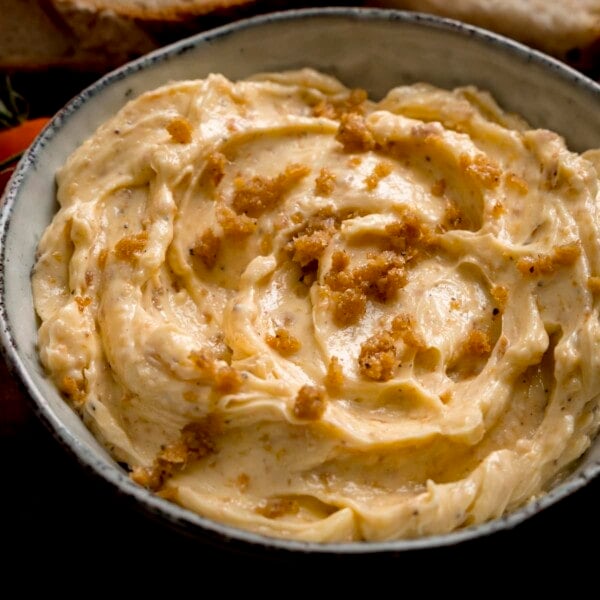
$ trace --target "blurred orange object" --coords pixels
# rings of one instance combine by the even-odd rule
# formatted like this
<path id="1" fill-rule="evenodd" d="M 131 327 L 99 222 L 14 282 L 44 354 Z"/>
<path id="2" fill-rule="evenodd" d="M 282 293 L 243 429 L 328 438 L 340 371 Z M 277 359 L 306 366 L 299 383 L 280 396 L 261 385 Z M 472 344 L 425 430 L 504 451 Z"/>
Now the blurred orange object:
<path id="1" fill-rule="evenodd" d="M 5 130 L 0 131 L 0 169 L 10 166 L 9 163 L 16 162 L 24 150 L 26 150 L 49 120 L 49 118 L 43 117 L 25 121 L 18 125 Z"/>

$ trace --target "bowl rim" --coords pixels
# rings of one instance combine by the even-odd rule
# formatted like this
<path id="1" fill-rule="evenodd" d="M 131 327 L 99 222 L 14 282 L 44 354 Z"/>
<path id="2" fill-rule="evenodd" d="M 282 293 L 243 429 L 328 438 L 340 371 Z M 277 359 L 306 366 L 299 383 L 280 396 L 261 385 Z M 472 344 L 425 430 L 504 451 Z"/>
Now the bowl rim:
<path id="1" fill-rule="evenodd" d="M 161 498 L 136 484 L 116 465 L 105 464 L 60 421 L 34 383 L 20 355 L 5 306 L 6 282 L 5 276 L 6 242 L 11 222 L 11 215 L 21 187 L 31 172 L 44 146 L 79 107 L 106 87 L 134 73 L 236 32 L 278 22 L 312 19 L 344 18 L 354 21 L 379 21 L 398 22 L 436 29 L 470 37 L 481 43 L 495 47 L 522 60 L 534 63 L 573 85 L 600 99 L 600 85 L 560 61 L 498 34 L 458 21 L 427 14 L 397 10 L 355 7 L 329 7 L 287 10 L 265 14 L 233 22 L 183 39 L 138 58 L 103 76 L 70 100 L 48 123 L 21 159 L 6 188 L 0 208 L 0 349 L 11 372 L 17 376 L 31 401 L 34 411 L 60 443 L 88 470 L 99 476 L 118 492 L 134 499 L 141 508 L 169 522 L 177 528 L 198 537 L 212 536 L 222 543 L 248 545 L 269 550 L 324 554 L 358 554 L 391 553 L 452 545 L 513 527 L 579 489 L 600 473 L 600 461 L 590 464 L 577 475 L 563 482 L 544 495 L 499 518 L 449 533 L 411 539 L 371 542 L 320 543 L 265 536 L 207 518 Z"/>

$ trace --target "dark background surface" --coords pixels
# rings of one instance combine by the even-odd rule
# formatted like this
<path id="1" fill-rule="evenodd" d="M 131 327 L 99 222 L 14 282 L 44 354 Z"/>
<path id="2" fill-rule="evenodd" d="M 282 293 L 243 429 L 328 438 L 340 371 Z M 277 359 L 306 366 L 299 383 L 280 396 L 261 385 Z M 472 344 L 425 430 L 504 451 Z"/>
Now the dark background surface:
<path id="1" fill-rule="evenodd" d="M 293 591 L 320 590 L 325 577 L 335 587 L 369 578 L 376 592 L 384 582 L 395 584 L 398 595 L 415 585 L 424 592 L 438 588 L 467 588 L 476 594 L 480 584 L 473 586 L 472 576 L 484 581 L 488 592 L 519 578 L 537 586 L 563 580 L 585 582 L 587 565 L 597 564 L 595 547 L 600 533 L 600 477 L 573 495 L 511 530 L 450 547 L 402 553 L 395 556 L 348 556 L 344 557 L 259 554 L 251 548 L 246 553 L 218 548 L 174 532 L 140 512 L 128 499 L 122 497 L 79 465 L 74 457 L 62 448 L 36 418 L 28 402 L 0 357 L 0 454 L 2 461 L 0 484 L 0 543 L 5 555 L 0 560 L 0 582 L 35 583 L 35 574 L 42 568 L 60 569 L 60 574 L 83 570 L 91 577 L 100 569 L 104 583 L 124 577 L 134 581 L 139 590 L 152 589 L 154 582 L 189 580 L 195 595 L 203 592 L 204 584 L 224 571 L 231 574 L 230 580 L 220 582 L 228 590 L 244 586 L 247 592 L 263 589 L 272 578 L 287 578 Z M 31 102 L 32 116 L 53 113 L 73 95 L 97 78 L 97 74 L 57 72 L 13 74 L 13 84 Z M 32 582 L 23 580 L 23 567 L 32 572 Z M 251 569 L 252 578 L 238 578 L 236 574 Z M 597 594 L 592 573 L 591 586 L 592 597 Z M 61 582 L 48 582 L 48 591 Z"/>

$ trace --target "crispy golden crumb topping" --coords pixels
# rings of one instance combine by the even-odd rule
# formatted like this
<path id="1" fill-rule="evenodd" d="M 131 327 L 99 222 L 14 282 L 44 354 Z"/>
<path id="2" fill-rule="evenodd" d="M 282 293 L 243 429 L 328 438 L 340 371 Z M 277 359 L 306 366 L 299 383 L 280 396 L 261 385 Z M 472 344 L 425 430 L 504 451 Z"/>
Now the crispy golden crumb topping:
<path id="1" fill-rule="evenodd" d="M 462 153 L 460 157 L 460 168 L 464 170 L 467 174 L 471 176 L 485 188 L 491 189 L 498 186 L 502 172 L 499 166 L 482 154 L 478 154 L 474 158 Z"/>
<path id="2" fill-rule="evenodd" d="M 227 162 L 225 155 L 216 151 L 210 153 L 207 157 L 205 170 L 210 180 L 216 188 L 219 184 L 225 175 L 225 169 Z"/>
<path id="3" fill-rule="evenodd" d="M 315 180 L 315 194 L 319 196 L 330 196 L 334 189 L 336 180 L 336 175 L 327 168 L 321 168 L 319 174 Z"/>
<path id="4" fill-rule="evenodd" d="M 243 213 L 251 217 L 259 217 L 264 211 L 275 207 L 289 191 L 311 172 L 307 166 L 299 164 L 289 164 L 284 172 L 272 178 L 254 176 L 249 179 L 241 176 L 234 178 L 235 189 L 232 200 L 232 207 L 238 214 Z"/>
<path id="5" fill-rule="evenodd" d="M 78 307 L 79 312 L 83 313 L 86 307 L 90 305 L 92 303 L 92 299 L 89 297 L 76 296 L 74 299 Z"/>
<path id="6" fill-rule="evenodd" d="M 524 275 L 549 275 L 553 273 L 560 267 L 571 266 L 576 262 L 581 253 L 581 247 L 576 243 L 555 246 L 552 254 L 540 254 L 533 256 L 525 256 L 518 259 L 516 265 L 519 271 Z"/>
<path id="7" fill-rule="evenodd" d="M 210 227 L 199 237 L 194 246 L 190 251 L 192 255 L 200 259 L 206 268 L 210 270 L 210 269 L 214 268 L 221 245 L 221 238 L 216 235 Z"/>
<path id="8" fill-rule="evenodd" d="M 336 140 L 341 143 L 346 152 L 353 153 L 365 152 L 371 150 L 375 147 L 375 141 L 372 134 L 368 128 L 365 119 L 362 115 L 355 113 L 345 113 L 340 120 L 340 125 L 336 136 Z"/>
<path id="9" fill-rule="evenodd" d="M 227 206 L 224 205 L 217 208 L 217 219 L 223 230 L 225 236 L 236 237 L 238 238 L 247 236 L 255 231 L 257 226 L 257 220 L 244 214 L 238 215 L 237 213 Z"/>
<path id="10" fill-rule="evenodd" d="M 374 168 L 370 175 L 367 176 L 365 180 L 365 184 L 368 190 L 374 190 L 378 185 L 380 181 L 392 173 L 392 165 L 388 162 L 379 162 Z"/>
<path id="11" fill-rule="evenodd" d="M 301 347 L 301 343 L 297 338 L 290 334 L 287 329 L 280 327 L 275 330 L 275 335 L 267 335 L 266 340 L 267 344 L 272 348 L 276 350 L 283 355 L 288 355 L 293 354 L 299 351 Z"/>
<path id="12" fill-rule="evenodd" d="M 192 127 L 188 120 L 182 117 L 178 117 L 171 120 L 167 125 L 167 130 L 171 136 L 173 142 L 180 144 L 189 144 L 192 140 Z"/>
<path id="13" fill-rule="evenodd" d="M 332 356 L 329 361 L 325 378 L 325 385 L 330 390 L 339 391 L 343 387 L 344 379 L 343 371 L 338 357 Z"/>
<path id="14" fill-rule="evenodd" d="M 358 360 L 360 373 L 366 378 L 377 381 L 387 381 L 392 378 L 394 371 L 398 365 L 398 361 L 396 357 L 396 349 L 393 336 L 389 331 L 382 331 L 370 337 L 361 345 L 360 354 Z"/>
<path id="15" fill-rule="evenodd" d="M 81 379 L 76 379 L 70 376 L 65 376 L 60 383 L 60 387 L 62 392 L 71 399 L 75 407 L 81 407 L 85 402 L 87 393 L 85 381 Z"/>
<path id="16" fill-rule="evenodd" d="M 134 263 L 138 255 L 145 251 L 149 237 L 147 230 L 140 233 L 135 235 L 125 237 L 118 241 L 115 247 L 114 252 L 117 259 L 122 261 Z M 104 265 L 106 262 L 106 258 L 103 259 Z"/>
<path id="17" fill-rule="evenodd" d="M 324 389 L 316 386 L 304 385 L 299 390 L 294 402 L 293 409 L 294 416 L 299 419 L 312 421 L 320 419 L 326 408 L 326 394 Z"/>
<path id="18" fill-rule="evenodd" d="M 176 473 L 185 469 L 187 465 L 194 461 L 199 460 L 215 452 L 216 448 L 215 441 L 221 427 L 220 420 L 214 415 L 209 415 L 200 421 L 189 423 L 182 429 L 178 440 L 166 446 L 158 455 L 151 466 L 147 467 L 138 466 L 134 467 L 130 475 L 136 483 L 153 490 L 159 490 L 165 484 L 166 480 Z"/>
<path id="19" fill-rule="evenodd" d="M 491 342 L 489 334 L 481 329 L 472 329 L 470 332 L 465 344 L 465 352 L 467 355 L 480 356 L 478 357 L 485 356 L 491 352 Z"/>

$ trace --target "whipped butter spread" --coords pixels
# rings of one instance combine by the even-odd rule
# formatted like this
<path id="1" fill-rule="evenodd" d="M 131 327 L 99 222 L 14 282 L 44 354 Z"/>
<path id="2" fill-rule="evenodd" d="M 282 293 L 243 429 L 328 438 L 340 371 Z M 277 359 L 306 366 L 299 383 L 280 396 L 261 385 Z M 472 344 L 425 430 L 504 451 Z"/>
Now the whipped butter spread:
<path id="1" fill-rule="evenodd" d="M 495 518 L 544 492 L 587 449 L 598 428 L 600 251 L 598 200 L 599 152 L 574 155 L 556 133 L 530 129 L 522 119 L 503 112 L 489 95 L 470 87 L 447 91 L 423 84 L 397 87 L 378 103 L 318 72 L 303 70 L 259 76 L 234 83 L 219 75 L 169 84 L 131 101 L 72 154 L 57 176 L 60 209 L 41 240 L 33 280 L 41 360 L 57 385 L 116 459 L 129 466 L 133 480 L 204 516 L 266 535 L 317 541 L 385 540 L 444 533 Z"/>

